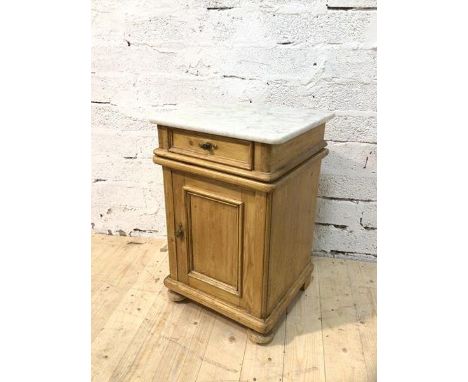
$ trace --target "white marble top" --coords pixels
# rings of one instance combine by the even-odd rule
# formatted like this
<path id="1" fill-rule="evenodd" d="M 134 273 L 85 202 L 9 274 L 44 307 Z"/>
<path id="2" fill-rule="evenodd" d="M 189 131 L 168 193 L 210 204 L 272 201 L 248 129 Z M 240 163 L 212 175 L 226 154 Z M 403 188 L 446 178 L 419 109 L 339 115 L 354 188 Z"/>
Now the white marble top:
<path id="1" fill-rule="evenodd" d="M 170 110 L 150 112 L 150 121 L 157 124 L 175 128 L 179 128 L 218 135 L 271 144 L 280 144 L 322 124 L 334 117 L 334 113 L 304 109 L 299 109 L 282 106 L 266 105 L 244 104 L 242 105 L 210 106 L 177 106 Z"/>

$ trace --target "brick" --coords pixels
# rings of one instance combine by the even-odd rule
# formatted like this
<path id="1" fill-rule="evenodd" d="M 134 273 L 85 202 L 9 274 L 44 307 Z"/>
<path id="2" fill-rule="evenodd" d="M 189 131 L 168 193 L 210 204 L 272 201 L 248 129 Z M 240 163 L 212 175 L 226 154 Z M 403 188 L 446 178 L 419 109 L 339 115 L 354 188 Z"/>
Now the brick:
<path id="1" fill-rule="evenodd" d="M 377 254 L 372 254 L 355 252 L 337 251 L 331 251 L 329 252 L 321 250 L 319 251 L 313 251 L 313 255 L 317 257 L 325 257 L 338 259 L 357 260 L 359 261 L 376 262 Z"/>
<path id="2" fill-rule="evenodd" d="M 185 54 L 185 50 L 177 47 L 173 48 L 168 47 L 159 49 L 144 45 L 139 45 L 129 40 L 122 39 L 120 46 L 93 46 L 92 51 L 93 58 L 91 70 L 100 74 L 118 72 L 136 74 L 145 73 L 153 73 L 155 76 L 161 73 L 174 72 L 178 70 L 181 75 L 185 71 L 183 58 Z"/>
<path id="3" fill-rule="evenodd" d="M 366 203 L 364 208 L 363 209 L 362 215 L 360 223 L 363 227 L 368 228 L 377 228 L 377 203 L 373 202 L 371 203 Z"/>
<path id="4" fill-rule="evenodd" d="M 220 75 L 207 81 L 204 77 L 187 75 L 179 76 L 153 76 L 149 74 L 142 74 L 137 77 L 130 74 L 119 74 L 113 73 L 96 76 L 96 82 L 93 87 L 93 100 L 104 101 L 121 106 L 136 109 L 142 105 L 159 105 L 183 103 L 195 99 L 199 102 L 218 102 L 222 100 L 230 102 L 250 101 L 266 103 L 292 105 L 325 110 L 341 110 L 372 111 L 376 110 L 376 86 L 375 82 L 368 83 L 354 82 L 319 81 L 318 83 L 309 84 L 296 80 L 265 80 L 233 77 L 227 74 L 227 78 Z"/>
<path id="5" fill-rule="evenodd" d="M 345 49 L 341 46 L 333 45 L 333 47 L 327 49 L 323 52 L 326 59 L 324 67 L 324 71 L 323 78 L 331 80 L 337 79 L 340 80 L 348 80 L 369 83 L 374 82 L 377 78 L 377 65 L 376 61 L 377 57 L 377 53 L 375 49 Z"/>
<path id="6" fill-rule="evenodd" d="M 297 15 L 287 15 L 281 14 L 277 15 L 270 20 L 265 20 L 265 25 L 266 33 L 273 39 L 277 41 L 290 41 L 303 43 L 308 45 L 323 44 L 365 43 L 364 44 L 374 45 L 374 33 L 376 14 L 375 10 L 362 12 L 328 12 L 324 14 L 305 13 Z"/>
<path id="7" fill-rule="evenodd" d="M 198 8 L 192 8 L 169 12 L 159 15 L 155 14 L 141 19 L 133 17 L 126 21 L 113 24 L 113 29 L 119 24 L 122 35 L 121 39 L 132 40 L 140 44 L 146 44 L 154 46 L 155 42 L 173 43 L 178 42 L 193 46 L 220 45 L 234 46 L 239 45 L 265 46 L 272 43 L 287 42 L 301 43 L 309 46 L 319 44 L 361 43 L 371 46 L 375 45 L 374 41 L 376 12 L 372 11 L 352 12 L 320 12 L 324 5 L 316 6 L 301 6 L 288 4 L 278 7 L 269 7 L 247 6 L 243 9 L 237 7 L 223 11 L 208 11 Z"/>
<path id="8" fill-rule="evenodd" d="M 206 83 L 202 78 L 195 76 L 187 75 L 177 76 L 173 75 L 159 76 L 143 73 L 139 75 L 117 72 L 119 73 L 105 73 L 93 76 L 93 82 L 96 78 L 96 83 L 93 87 L 93 99 L 106 100 L 116 105 L 120 108 L 125 107 L 129 113 L 135 112 L 143 106 L 158 106 L 181 103 L 196 99 L 199 102 L 207 101 L 216 99 L 215 94 L 223 93 L 223 89 L 219 89 L 216 85 L 210 82 Z M 144 118 L 142 114 L 140 118 Z"/>
<path id="9" fill-rule="evenodd" d="M 129 95 L 131 90 L 131 84 L 135 82 L 136 76 L 118 72 L 109 72 L 105 74 L 92 74 L 91 89 L 91 98 L 93 102 L 108 103 L 112 103 L 116 104 L 120 101 L 123 101 L 125 95 Z M 119 97 L 120 94 L 124 95 Z"/>
<path id="10" fill-rule="evenodd" d="M 358 200 L 369 200 L 373 201 L 376 200 L 376 179 L 375 174 L 364 175 L 362 174 L 348 174 L 330 173 L 322 172 L 320 179 L 318 195 L 327 197 Z"/>
<path id="11" fill-rule="evenodd" d="M 322 0 L 294 0 L 293 2 L 289 0 L 263 0 L 260 2 L 256 0 L 244 0 L 243 3 L 244 4 L 277 13 L 291 13 L 312 12 L 315 14 L 327 13 L 326 1 Z"/>
<path id="12" fill-rule="evenodd" d="M 123 24 L 123 32 L 122 39 L 125 39 L 136 45 L 143 45 L 151 47 L 160 48 L 159 41 L 163 41 L 169 43 L 189 41 L 199 33 L 196 27 L 197 21 L 195 15 L 188 17 L 193 12 L 185 11 L 183 15 L 176 12 L 161 15 L 148 13 L 147 15 L 143 15 L 142 19 L 137 17 L 133 18 L 128 18 Z"/>
<path id="13" fill-rule="evenodd" d="M 111 46 L 118 46 L 123 43 L 124 32 L 121 12 L 118 8 L 118 3 L 111 1 L 93 1 L 93 4 L 91 12 L 92 20 L 92 28 L 91 37 L 92 45 Z"/>
<path id="14" fill-rule="evenodd" d="M 351 7 L 362 8 L 377 7 L 377 0 L 327 0 L 327 5 L 330 7 Z"/>
<path id="15" fill-rule="evenodd" d="M 144 158 L 151 160 L 153 156 L 153 150 L 158 146 L 156 133 L 153 126 L 153 131 L 148 130 L 138 131 L 115 131 L 120 126 L 114 126 L 114 129 L 104 129 L 94 128 L 92 132 L 92 155 L 95 156 L 116 156 L 120 158 L 133 157 L 140 159 Z"/>
<path id="16" fill-rule="evenodd" d="M 114 105 L 100 104 L 92 104 L 91 109 L 92 110 L 91 117 L 92 130 L 95 131 L 96 129 L 103 130 L 115 131 L 115 135 L 124 132 L 127 136 L 132 131 L 146 131 L 152 134 L 156 134 L 155 126 L 147 120 L 130 116 L 129 113 L 122 112 L 119 107 Z M 105 138 L 109 140 L 109 137 Z"/>
<path id="17" fill-rule="evenodd" d="M 240 0 L 203 0 L 202 2 L 205 7 L 208 8 L 216 8 L 220 9 L 232 7 L 238 7 L 240 4 Z"/>
<path id="18" fill-rule="evenodd" d="M 350 81 L 339 82 L 333 81 L 319 81 L 316 83 L 308 84 L 295 81 L 272 81 L 266 89 L 266 93 L 263 99 L 267 103 L 280 104 L 325 110 L 336 110 L 341 111 L 345 110 L 358 111 L 376 111 L 376 83 L 365 83 Z"/>
<path id="19" fill-rule="evenodd" d="M 175 64 L 170 70 L 190 72 L 195 75 L 225 77 L 236 76 L 242 79 L 271 80 L 293 80 L 305 82 L 312 78 L 315 82 L 319 79 L 331 81 L 338 78 L 370 83 L 376 79 L 376 66 L 375 57 L 377 53 L 373 50 L 351 49 L 339 49 L 334 46 L 305 48 L 294 44 L 282 45 L 277 43 L 271 46 L 264 47 L 252 46 L 234 46 L 230 47 L 220 46 L 207 47 L 202 50 L 198 47 L 185 49 L 181 54 L 186 62 Z M 173 56 L 167 59 L 170 63 L 176 58 Z M 104 58 L 114 62 L 106 56 Z M 158 61 L 162 57 L 155 57 Z M 153 66 L 157 68 L 157 63 Z M 291 68 L 296 68 L 292 72 Z"/>
<path id="20" fill-rule="evenodd" d="M 377 87 L 375 82 L 365 83 L 345 80 L 340 82 L 334 81 L 323 81 L 311 87 L 307 91 L 308 98 L 312 97 L 312 103 L 316 108 L 328 110 L 336 110 L 340 111 L 344 110 L 363 111 L 376 111 Z"/>
<path id="21" fill-rule="evenodd" d="M 101 182 L 93 183 L 92 192 L 92 201 L 93 205 L 110 205 L 125 207 L 146 209 L 147 205 L 145 196 L 145 189 L 138 185 L 127 182 L 122 182 L 107 181 Z"/>
<path id="22" fill-rule="evenodd" d="M 331 225 L 316 225 L 314 245 L 314 251 L 324 251 L 329 252 L 334 251 L 373 254 L 377 254 L 376 239 L 376 230 L 352 230 L 337 228 Z"/>
<path id="23" fill-rule="evenodd" d="M 193 48 L 187 50 L 186 62 L 187 70 L 193 69 L 194 73 L 207 76 L 215 76 L 219 78 L 236 76 L 242 79 L 254 79 L 262 81 L 281 79 L 293 79 L 300 80 L 304 78 L 312 78 L 320 74 L 325 56 L 324 49 L 305 49 L 287 45 L 281 46 L 276 45 L 269 47 L 210 47 L 202 50 Z M 291 73 L 291 67 L 297 68 Z"/>
<path id="24" fill-rule="evenodd" d="M 100 233 L 111 233 L 115 235 L 124 233 L 127 236 L 144 236 L 148 234 L 152 236 L 166 236 L 164 210 L 150 213 L 134 208 L 118 206 L 97 205 L 92 208 L 92 222 L 94 225 L 94 231 Z"/>
<path id="25" fill-rule="evenodd" d="M 377 118 L 375 112 L 337 112 L 335 118 L 328 122 L 325 134 L 325 140 L 346 141 L 377 143 Z"/>
<path id="26" fill-rule="evenodd" d="M 334 225 L 350 229 L 350 230 L 373 229 L 377 227 L 376 222 L 376 203 L 374 202 L 360 201 L 328 199 L 320 197 L 317 200 L 316 223 Z"/>
<path id="27" fill-rule="evenodd" d="M 344 200 L 334 200 L 319 198 L 317 198 L 316 223 L 329 224 L 335 225 L 356 227 L 359 226 L 359 222 L 358 218 L 361 213 L 361 206 L 356 202 Z"/>
<path id="28" fill-rule="evenodd" d="M 351 174 L 355 173 L 374 174 L 376 173 L 376 165 L 377 145 L 375 144 L 348 142 L 329 142 L 327 147 L 329 150 L 329 154 L 322 163 L 322 171 L 330 173 L 334 171 Z"/>
<path id="29" fill-rule="evenodd" d="M 163 184 L 162 172 L 159 168 L 155 166 L 151 159 L 126 159 L 122 157 L 101 155 L 93 157 L 92 176 L 93 182 L 98 183 L 100 182 L 95 180 L 121 182 L 132 182 L 138 185 L 138 187 L 154 187 Z"/>

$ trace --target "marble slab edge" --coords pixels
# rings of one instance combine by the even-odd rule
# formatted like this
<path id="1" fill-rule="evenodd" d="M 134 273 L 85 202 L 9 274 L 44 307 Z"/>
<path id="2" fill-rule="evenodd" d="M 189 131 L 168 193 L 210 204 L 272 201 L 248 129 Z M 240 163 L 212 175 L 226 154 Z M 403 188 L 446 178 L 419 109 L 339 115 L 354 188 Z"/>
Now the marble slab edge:
<path id="1" fill-rule="evenodd" d="M 256 134 L 250 134 L 244 131 L 238 133 L 234 131 L 223 130 L 221 135 L 218 129 L 208 128 L 195 124 L 180 124 L 161 118 L 150 118 L 149 121 L 155 124 L 172 128 L 181 129 L 204 133 L 216 135 L 220 135 L 233 138 L 268 144 L 282 144 L 302 134 L 307 131 L 319 126 L 334 118 L 335 113 L 330 113 L 321 118 L 294 130 L 289 133 L 282 134 L 276 137 L 272 131 L 269 136 L 260 136 Z"/>

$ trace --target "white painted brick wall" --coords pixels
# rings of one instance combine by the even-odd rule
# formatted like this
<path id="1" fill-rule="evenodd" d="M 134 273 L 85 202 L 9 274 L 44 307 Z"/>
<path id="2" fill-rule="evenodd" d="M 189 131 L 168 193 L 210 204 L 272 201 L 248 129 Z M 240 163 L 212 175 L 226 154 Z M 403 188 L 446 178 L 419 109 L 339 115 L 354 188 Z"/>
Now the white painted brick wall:
<path id="1" fill-rule="evenodd" d="M 376 0 L 370 0 L 196 0 L 132 0 L 124 2 L 113 0 L 92 0 L 92 126 L 93 184 L 92 226 L 94 231 L 114 234 L 164 236 L 166 232 L 161 168 L 151 162 L 152 151 L 157 144 L 156 129 L 144 117 L 148 107 L 166 108 L 171 105 L 189 101 L 206 102 L 245 102 L 290 105 L 336 111 L 336 118 L 329 123 L 326 132 L 330 153 L 323 163 L 318 202 L 316 236 L 314 251 L 322 255 L 375 259 L 376 252 Z"/>

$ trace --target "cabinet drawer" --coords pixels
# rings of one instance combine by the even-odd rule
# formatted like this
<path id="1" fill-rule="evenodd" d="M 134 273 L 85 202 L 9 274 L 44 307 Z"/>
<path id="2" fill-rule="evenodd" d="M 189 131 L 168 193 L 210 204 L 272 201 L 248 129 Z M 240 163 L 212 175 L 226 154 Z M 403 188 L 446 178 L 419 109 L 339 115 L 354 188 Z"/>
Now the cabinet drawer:
<path id="1" fill-rule="evenodd" d="M 184 130 L 176 129 L 171 129 L 168 134 L 169 142 L 169 151 L 180 154 L 203 159 L 236 167 L 251 170 L 253 159 L 253 142 L 230 138 Z"/>

